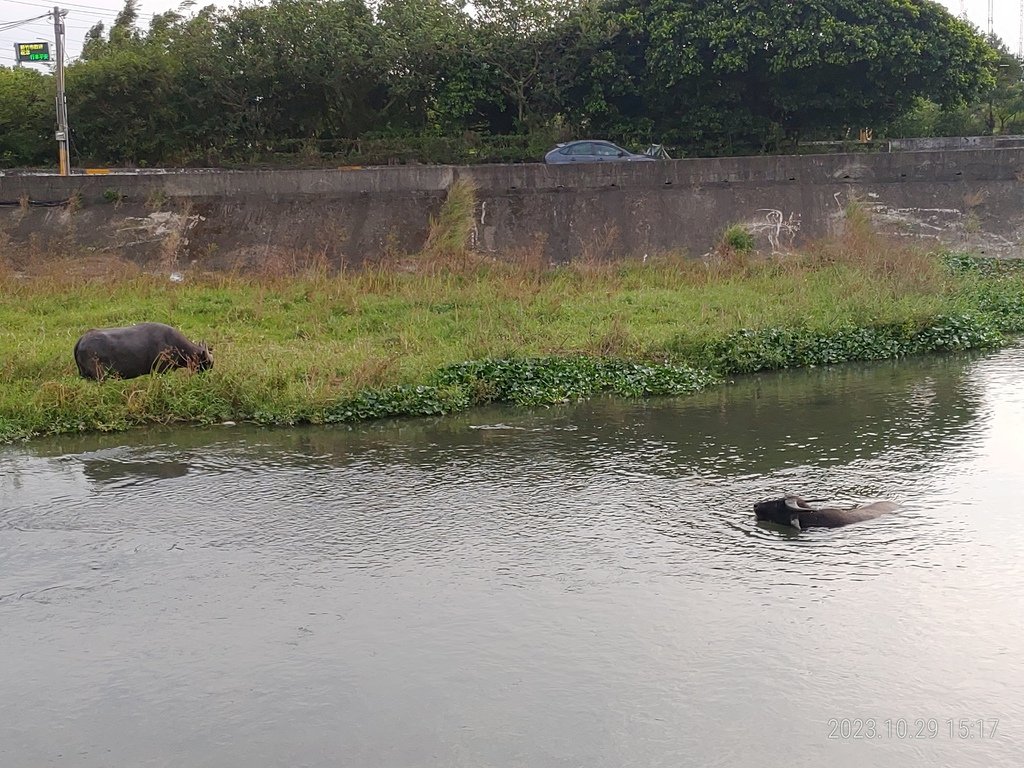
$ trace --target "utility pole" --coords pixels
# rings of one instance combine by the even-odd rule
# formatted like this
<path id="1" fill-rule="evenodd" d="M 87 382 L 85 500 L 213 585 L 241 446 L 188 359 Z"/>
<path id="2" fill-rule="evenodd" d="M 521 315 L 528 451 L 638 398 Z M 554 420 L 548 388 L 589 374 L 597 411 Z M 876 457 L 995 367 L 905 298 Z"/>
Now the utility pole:
<path id="1" fill-rule="evenodd" d="M 994 33 L 994 0 L 988 0 L 988 34 L 991 39 Z"/>
<path id="2" fill-rule="evenodd" d="M 63 17 L 66 12 L 55 6 L 52 14 L 54 22 L 56 57 L 56 105 L 57 127 L 55 137 L 58 144 L 59 164 L 59 172 L 61 176 L 70 176 L 69 149 L 69 134 L 65 88 L 64 55 L 64 36 L 65 32 Z"/>

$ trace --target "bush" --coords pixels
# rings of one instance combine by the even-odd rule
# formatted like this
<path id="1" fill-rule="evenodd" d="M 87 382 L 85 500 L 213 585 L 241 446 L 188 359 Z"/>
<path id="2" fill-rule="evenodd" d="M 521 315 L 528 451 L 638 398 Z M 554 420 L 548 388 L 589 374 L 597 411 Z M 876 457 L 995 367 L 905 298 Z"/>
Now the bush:
<path id="1" fill-rule="evenodd" d="M 739 254 L 748 254 L 754 251 L 756 246 L 756 242 L 753 234 L 742 225 L 734 224 L 727 228 L 724 232 L 719 242 L 719 247 L 724 250 Z"/>

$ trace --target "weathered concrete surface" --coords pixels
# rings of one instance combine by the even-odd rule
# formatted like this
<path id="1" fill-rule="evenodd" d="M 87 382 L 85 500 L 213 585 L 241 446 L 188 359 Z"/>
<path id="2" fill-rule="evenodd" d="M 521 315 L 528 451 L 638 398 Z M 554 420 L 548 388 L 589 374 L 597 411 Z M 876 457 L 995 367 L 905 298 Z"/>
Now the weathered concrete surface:
<path id="1" fill-rule="evenodd" d="M 999 148 L 1020 147 L 1024 146 L 1024 135 L 989 135 L 987 136 L 912 138 L 904 139 L 892 139 L 887 141 L 889 151 L 909 151 L 959 149 L 984 148 Z"/>
<path id="2" fill-rule="evenodd" d="M 740 222 L 755 232 L 763 250 L 782 251 L 836 230 L 848 202 L 857 198 L 873 212 L 878 228 L 900 235 L 1001 256 L 1024 256 L 1024 148 L 1000 148 L 873 154 L 702 159 L 615 165 L 565 166 L 528 165 L 463 167 L 411 166 L 386 168 L 91 176 L 0 176 L 0 253 L 13 260 L 26 253 L 89 251 L 119 253 L 141 265 L 193 263 L 202 268 L 250 267 L 275 270 L 314 256 L 351 264 L 419 250 L 451 183 L 469 178 L 478 188 L 474 235 L 478 249 L 500 255 L 535 249 L 553 262 L 585 257 L 634 257 L 680 249 L 697 256 L 708 251 L 726 227 Z"/>

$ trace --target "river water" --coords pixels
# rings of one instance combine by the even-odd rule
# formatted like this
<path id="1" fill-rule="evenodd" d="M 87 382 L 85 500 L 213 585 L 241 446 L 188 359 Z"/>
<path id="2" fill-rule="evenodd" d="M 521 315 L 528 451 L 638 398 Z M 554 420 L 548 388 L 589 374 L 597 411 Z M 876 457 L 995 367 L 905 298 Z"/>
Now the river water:
<path id="1" fill-rule="evenodd" d="M 0 450 L 0 767 L 21 767 L 490 766 L 958 766 L 1022 765 L 1024 716 L 1024 515 L 1024 346 L 992 353 L 756 376 L 692 398 L 631 401 L 607 399 L 537 410 L 492 409 L 457 416 L 328 429 L 223 427 L 42 440 Z M 847 528 L 791 533 L 753 521 L 752 502 L 788 491 L 840 501 L 893 498 L 903 512 Z"/>

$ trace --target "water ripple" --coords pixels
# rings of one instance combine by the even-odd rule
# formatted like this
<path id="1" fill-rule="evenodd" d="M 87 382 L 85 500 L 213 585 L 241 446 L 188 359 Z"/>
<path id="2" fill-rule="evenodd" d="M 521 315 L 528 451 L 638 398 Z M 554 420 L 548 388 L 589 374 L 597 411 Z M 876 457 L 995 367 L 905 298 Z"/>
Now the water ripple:
<path id="1" fill-rule="evenodd" d="M 973 756 L 953 742 L 837 745 L 826 737 L 828 717 L 1023 717 L 1015 691 L 1024 681 L 1014 650 L 1024 644 L 1024 577 L 1016 564 L 1024 539 L 1014 491 L 1024 479 L 1018 440 L 1024 432 L 1023 349 L 995 354 L 756 376 L 691 398 L 627 402 L 610 399 L 535 411 L 492 410 L 462 416 L 330 429 L 171 430 L 46 441 L 0 452 L 0 639 L 9 662 L 0 668 L 0 753 L 12 764 L 53 764 L 66 752 L 77 765 L 246 765 L 263 763 L 425 765 L 739 765 L 755 747 L 770 765 L 799 752 L 812 764 L 897 766 L 922 762 L 994 765 L 1010 753 L 1002 741 Z M 901 512 L 844 529 L 789 532 L 754 521 L 751 503 L 787 491 L 848 503 L 883 497 L 901 503 Z"/>

